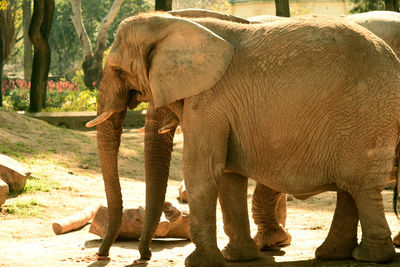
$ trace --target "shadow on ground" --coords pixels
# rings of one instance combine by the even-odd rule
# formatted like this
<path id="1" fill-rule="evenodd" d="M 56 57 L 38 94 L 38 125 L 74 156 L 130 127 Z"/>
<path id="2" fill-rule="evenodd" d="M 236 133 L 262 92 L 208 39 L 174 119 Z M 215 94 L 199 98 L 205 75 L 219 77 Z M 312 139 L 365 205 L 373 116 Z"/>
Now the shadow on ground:
<path id="1" fill-rule="evenodd" d="M 400 252 L 396 253 L 396 257 L 392 262 L 383 264 L 365 262 L 361 262 L 354 260 L 330 261 L 322 261 L 313 259 L 307 260 L 276 262 L 274 257 L 282 257 L 287 253 L 282 249 L 277 249 L 262 251 L 262 258 L 256 261 L 242 262 L 226 262 L 226 267 L 257 267 L 266 266 L 303 267 L 340 267 L 347 266 L 356 267 L 361 266 L 365 267 L 369 266 L 396 267 L 400 266 Z M 152 253 L 156 253 L 165 250 L 178 248 L 182 248 L 191 243 L 187 240 L 171 239 L 173 240 L 153 240 L 151 246 Z M 139 241 L 119 241 L 113 244 L 113 245 L 121 248 L 134 250 L 131 255 L 138 254 L 138 249 Z M 101 239 L 93 239 L 85 242 L 85 247 L 90 248 L 100 247 Z M 106 266 L 110 263 L 107 261 L 97 261 L 87 266 L 99 267 L 102 266 Z M 138 266 L 136 265 L 145 266 L 152 264 L 146 262 L 136 263 L 124 266 Z M 132 261 L 139 261 L 132 256 Z"/>

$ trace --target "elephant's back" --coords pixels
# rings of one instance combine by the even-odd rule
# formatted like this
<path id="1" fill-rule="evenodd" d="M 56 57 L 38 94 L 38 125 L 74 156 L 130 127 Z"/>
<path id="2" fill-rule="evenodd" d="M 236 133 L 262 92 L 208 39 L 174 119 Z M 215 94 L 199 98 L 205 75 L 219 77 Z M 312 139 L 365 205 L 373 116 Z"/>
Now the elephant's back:
<path id="1" fill-rule="evenodd" d="M 261 177 L 268 172 L 284 176 L 294 183 L 298 177 L 310 177 L 310 183 L 330 183 L 345 172 L 349 175 L 354 174 L 361 168 L 384 173 L 388 170 L 398 140 L 400 105 L 400 64 L 393 52 L 382 40 L 360 26 L 340 19 L 332 21 L 323 21 L 318 17 L 309 19 L 299 19 L 298 23 L 290 22 L 279 22 L 274 25 L 261 26 L 253 33 L 266 35 L 263 43 L 256 37 L 252 46 L 252 39 L 247 44 L 252 49 L 237 49 L 232 65 L 226 74 L 231 77 L 242 77 L 236 92 L 230 90 L 229 94 L 234 96 L 235 101 L 230 118 L 232 130 L 230 159 L 240 158 L 241 170 L 251 177 Z M 383 163 L 373 170 L 369 167 L 373 161 Z M 244 64 L 243 59 L 254 64 Z M 327 170 L 327 166 L 337 166 Z"/>

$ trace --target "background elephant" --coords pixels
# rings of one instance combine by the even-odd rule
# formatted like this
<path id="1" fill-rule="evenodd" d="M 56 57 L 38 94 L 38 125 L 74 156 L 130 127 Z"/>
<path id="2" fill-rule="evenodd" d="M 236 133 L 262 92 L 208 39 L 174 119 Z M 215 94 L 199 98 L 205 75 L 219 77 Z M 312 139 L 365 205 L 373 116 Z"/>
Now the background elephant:
<path id="1" fill-rule="evenodd" d="M 392 48 L 396 55 L 400 58 L 400 15 L 398 12 L 386 11 L 374 11 L 344 16 L 343 17 L 348 20 L 354 22 L 362 26 L 381 38 Z M 276 21 L 287 21 L 292 18 L 279 17 L 270 15 L 261 15 L 247 19 L 252 23 L 268 23 Z M 356 230 L 350 230 L 357 226 L 354 220 L 353 222 L 341 225 L 336 231 L 333 227 L 329 235 L 330 239 L 341 238 L 341 234 L 337 233 L 349 232 L 353 232 Z M 253 202 L 253 211 L 256 206 L 257 213 L 269 219 L 269 223 L 272 222 L 270 211 L 270 207 L 268 207 L 268 202 L 264 202 L 266 205 L 259 205 L 255 202 Z M 282 196 L 276 211 L 279 214 L 287 214 L 282 211 L 286 208 L 286 198 Z M 257 192 L 257 194 L 264 194 L 264 199 L 268 200 L 270 195 L 266 188 L 264 193 L 261 185 L 257 185 L 261 188 Z M 272 225 L 280 224 L 285 225 L 286 216 L 282 216 Z M 258 231 L 255 239 L 264 232 L 268 232 L 270 236 L 274 233 L 273 228 L 266 231 Z M 326 247 L 324 255 L 320 255 L 319 250 L 317 252 L 317 257 L 330 258 Z M 349 219 L 358 220 L 357 214 L 351 216 L 347 211 L 347 215 Z M 265 227 L 267 224 L 257 223 L 258 227 Z M 391 179 L 395 179 L 395 174 L 393 174 Z M 311 15 L 304 15 L 305 19 Z M 338 200 L 339 207 L 341 201 Z M 262 240 L 267 240 L 267 238 L 263 238 Z M 263 246 L 268 247 L 268 244 Z M 329 243 L 335 243 L 334 241 Z"/>
<path id="2" fill-rule="evenodd" d="M 127 107 L 142 101 L 153 102 L 155 108 L 166 107 L 173 111 L 179 119 L 185 134 L 184 149 L 184 175 L 189 197 L 191 217 L 191 237 L 197 248 L 185 261 L 188 266 L 216 266 L 225 264 L 216 244 L 215 231 L 215 208 L 219 182 L 228 189 L 219 193 L 225 224 L 224 230 L 231 240 L 223 252 L 225 257 L 231 260 L 249 260 L 259 257 L 258 248 L 250 237 L 246 201 L 247 177 L 250 176 L 278 192 L 290 193 L 302 197 L 328 190 L 337 190 L 351 196 L 352 201 L 343 201 L 346 209 L 357 208 L 363 231 L 362 242 L 352 251 L 355 259 L 371 261 L 388 261 L 395 255 L 384 215 L 380 192 L 384 186 L 392 167 L 398 140 L 398 123 L 396 114 L 400 111 L 399 64 L 391 49 L 382 41 L 369 35 L 363 28 L 339 19 L 313 18 L 263 25 L 251 25 L 233 26 L 230 22 L 200 19 L 196 22 L 168 16 L 148 14 L 127 19 L 120 25 L 103 74 L 98 103 L 98 117 L 87 126 L 98 125 L 99 152 L 110 210 L 118 226 L 122 205 L 115 197 L 121 199 L 116 161 L 122 119 Z M 115 238 L 113 230 L 108 230 L 110 242 Z M 337 243 L 337 248 L 342 250 L 343 244 Z"/>

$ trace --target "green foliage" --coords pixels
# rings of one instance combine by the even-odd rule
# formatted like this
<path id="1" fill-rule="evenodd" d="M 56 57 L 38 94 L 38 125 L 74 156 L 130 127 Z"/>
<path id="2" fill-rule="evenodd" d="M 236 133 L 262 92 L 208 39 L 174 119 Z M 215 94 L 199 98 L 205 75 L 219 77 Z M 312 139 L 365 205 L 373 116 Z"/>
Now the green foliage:
<path id="1" fill-rule="evenodd" d="M 290 7 L 290 15 L 291 17 L 296 16 L 308 14 L 312 13 L 312 10 L 306 7 L 306 5 L 299 2 L 291 6 Z"/>
<path id="2" fill-rule="evenodd" d="M 80 69 L 82 58 L 82 48 L 74 27 L 70 18 L 72 15 L 72 8 L 69 0 L 58 0 L 56 3 L 52 28 L 49 40 L 51 52 L 51 61 L 50 72 L 57 77 L 62 77 L 69 80 L 73 78 L 77 69 Z M 103 18 L 108 12 L 114 1 L 115 0 L 106 0 L 102 1 L 82 1 L 82 15 L 84 25 L 94 48 L 96 44 L 96 37 L 98 28 Z M 137 14 L 140 12 L 145 12 L 151 10 L 151 0 L 126 0 L 122 5 L 117 15 L 108 30 L 108 35 L 107 48 L 113 41 L 115 31 L 122 20 L 126 18 Z"/>
<path id="3" fill-rule="evenodd" d="M 17 89 L 11 91 L 9 99 L 10 99 L 12 105 L 14 110 L 28 110 L 29 108 L 29 93 L 28 88 L 15 88 Z"/>
<path id="4" fill-rule="evenodd" d="M 8 214 L 18 215 L 20 217 L 39 217 L 43 209 L 44 205 L 41 204 L 34 199 L 16 199 L 15 201 L 9 204 L 7 203 L 3 205 L 2 210 L 3 210 Z"/>
<path id="5" fill-rule="evenodd" d="M 173 3 L 173 9 L 179 9 L 196 8 L 207 9 L 220 12 L 229 13 L 230 13 L 230 6 L 231 6 L 228 0 L 174 0 Z"/>
<path id="6" fill-rule="evenodd" d="M 0 11 L 3 10 L 5 10 L 7 7 L 7 1 L 5 0 L 1 0 L 0 3 Z"/>
<path id="7" fill-rule="evenodd" d="M 359 13 L 377 10 L 385 10 L 385 2 L 382 0 L 351 0 L 354 4 L 354 8 L 353 8 L 349 11 L 352 13 Z"/>
<path id="8" fill-rule="evenodd" d="M 64 102 L 61 107 L 56 110 L 63 111 L 96 111 L 97 107 L 98 90 L 91 91 L 89 90 L 84 90 L 82 91 L 78 91 L 69 93 L 66 97 L 65 96 Z"/>

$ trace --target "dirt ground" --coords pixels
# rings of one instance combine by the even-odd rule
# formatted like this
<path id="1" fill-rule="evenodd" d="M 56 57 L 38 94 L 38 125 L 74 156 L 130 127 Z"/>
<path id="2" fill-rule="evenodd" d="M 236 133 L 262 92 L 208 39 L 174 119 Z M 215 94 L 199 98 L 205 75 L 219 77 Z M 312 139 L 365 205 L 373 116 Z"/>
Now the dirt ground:
<path id="1" fill-rule="evenodd" d="M 193 251 L 194 245 L 187 240 L 169 239 L 162 239 L 154 240 L 151 247 L 153 254 L 152 260 L 145 262 L 133 262 L 139 258 L 138 241 L 118 241 L 112 247 L 110 253 L 111 261 L 95 261 L 93 256 L 99 248 L 101 241 L 98 236 L 88 233 L 89 225 L 73 232 L 57 236 L 53 232 L 51 226 L 53 221 L 70 215 L 89 206 L 97 206 L 106 202 L 101 174 L 98 167 L 81 168 L 72 164 L 55 164 L 50 160 L 43 161 L 33 160 L 27 165 L 33 173 L 40 173 L 48 177 L 56 177 L 63 185 L 63 189 L 21 195 L 8 199 L 6 203 L 14 201 L 19 198 L 34 198 L 45 206 L 45 212 L 39 217 L 30 218 L 4 214 L 0 214 L 0 266 L 128 266 L 132 265 L 155 266 L 183 266 L 185 257 Z M 352 261 L 327 261 L 323 262 L 314 260 L 314 251 L 323 241 L 328 232 L 335 205 L 336 197 L 334 192 L 328 192 L 316 196 L 304 201 L 294 199 L 288 202 L 288 212 L 287 227 L 292 235 L 293 240 L 290 246 L 275 250 L 264 251 L 262 260 L 245 263 L 227 263 L 227 266 L 380 266 L 379 264 L 363 263 Z M 124 131 L 120 165 L 122 174 L 121 182 L 123 190 L 124 207 L 129 208 L 143 206 L 145 186 L 143 180 L 143 170 L 138 171 L 133 169 L 132 157 L 127 156 L 129 147 L 142 147 L 143 133 L 137 129 Z M 178 134 L 175 140 L 175 152 L 167 196 L 167 200 L 188 210 L 187 205 L 178 203 L 177 198 L 181 176 L 179 158 L 182 152 L 182 135 Z M 386 189 L 383 193 L 387 219 L 394 235 L 400 228 L 400 224 L 392 210 L 392 191 Z M 218 206 L 218 244 L 221 249 L 226 245 L 227 239 L 223 231 L 221 212 Z M 395 261 L 381 266 L 400 266 L 400 250 L 396 249 L 397 255 Z M 249 191 L 249 206 L 251 199 L 251 194 L 254 189 L 254 182 L 250 181 Z M 252 235 L 257 231 L 254 223 L 250 219 Z M 84 133 L 91 139 L 95 139 L 95 132 Z M 95 146 L 87 144 L 90 149 L 95 149 Z M 132 173 L 135 179 L 129 178 Z"/>

